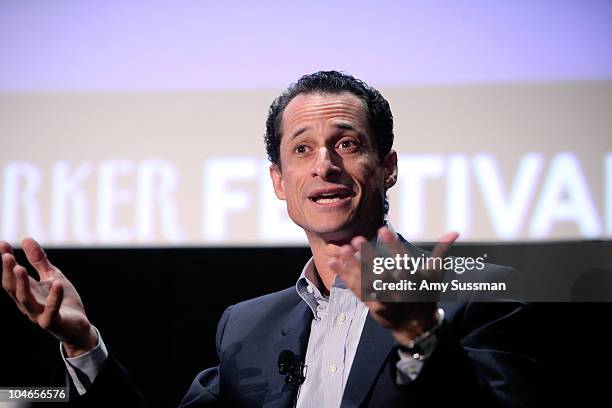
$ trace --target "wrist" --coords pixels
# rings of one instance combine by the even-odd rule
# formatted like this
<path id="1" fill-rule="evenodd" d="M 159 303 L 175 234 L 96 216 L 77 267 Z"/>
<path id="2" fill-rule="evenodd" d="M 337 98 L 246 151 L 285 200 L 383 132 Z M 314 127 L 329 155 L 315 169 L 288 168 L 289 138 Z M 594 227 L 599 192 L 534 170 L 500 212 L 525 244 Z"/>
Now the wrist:
<path id="1" fill-rule="evenodd" d="M 406 355 L 418 360 L 424 360 L 432 354 L 436 347 L 440 336 L 444 331 L 445 323 L 444 316 L 444 312 L 441 308 L 437 310 L 435 317 L 437 322 L 430 329 L 415 337 L 407 339 L 407 338 L 396 338 L 399 348 L 400 356 Z"/>
<path id="2" fill-rule="evenodd" d="M 393 335 L 397 343 L 404 346 L 409 346 L 416 339 L 435 328 L 439 323 L 439 312 L 434 308 L 431 313 L 423 314 L 420 318 L 412 320 L 402 327 L 393 331 Z"/>
<path id="3" fill-rule="evenodd" d="M 89 324 L 87 330 L 87 335 L 81 340 L 73 343 L 63 342 L 62 344 L 68 358 L 77 357 L 90 351 L 97 346 L 98 342 L 98 334 L 96 330 L 93 325 Z"/>

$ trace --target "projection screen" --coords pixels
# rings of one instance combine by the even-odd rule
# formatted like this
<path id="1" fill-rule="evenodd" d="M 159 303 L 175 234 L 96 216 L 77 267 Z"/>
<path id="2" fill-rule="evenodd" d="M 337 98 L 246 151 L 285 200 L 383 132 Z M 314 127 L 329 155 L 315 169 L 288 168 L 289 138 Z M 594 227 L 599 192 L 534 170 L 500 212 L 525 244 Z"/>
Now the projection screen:
<path id="1" fill-rule="evenodd" d="M 0 238 L 16 243 L 25 236 L 34 236 L 47 246 L 150 246 L 303 245 L 304 233 L 292 223 L 271 187 L 263 139 L 268 105 L 285 87 L 305 73 L 330 69 L 348 72 L 381 90 L 390 103 L 395 119 L 395 148 L 399 156 L 399 183 L 389 191 L 391 223 L 411 240 L 434 240 L 448 229 L 460 230 L 463 240 L 549 240 L 610 238 L 612 231 L 612 3 L 600 1 L 462 2 L 462 6 L 427 2 L 246 2 L 101 2 L 36 2 L 4 1 L 0 6 Z"/>

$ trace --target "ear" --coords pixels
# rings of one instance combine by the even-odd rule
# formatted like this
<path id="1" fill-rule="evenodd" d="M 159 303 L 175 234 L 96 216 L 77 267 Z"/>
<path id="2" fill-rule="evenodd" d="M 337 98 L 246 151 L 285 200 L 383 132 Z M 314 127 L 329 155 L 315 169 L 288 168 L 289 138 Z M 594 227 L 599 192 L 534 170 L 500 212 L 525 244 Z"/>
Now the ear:
<path id="1" fill-rule="evenodd" d="M 385 190 L 391 187 L 396 184 L 397 178 L 397 153 L 392 149 L 383 160 L 383 165 L 385 168 Z"/>
<path id="2" fill-rule="evenodd" d="M 281 170 L 276 164 L 271 164 L 269 168 L 270 175 L 275 193 L 278 199 L 282 200 L 286 200 L 286 196 L 284 186 L 284 182 Z"/>

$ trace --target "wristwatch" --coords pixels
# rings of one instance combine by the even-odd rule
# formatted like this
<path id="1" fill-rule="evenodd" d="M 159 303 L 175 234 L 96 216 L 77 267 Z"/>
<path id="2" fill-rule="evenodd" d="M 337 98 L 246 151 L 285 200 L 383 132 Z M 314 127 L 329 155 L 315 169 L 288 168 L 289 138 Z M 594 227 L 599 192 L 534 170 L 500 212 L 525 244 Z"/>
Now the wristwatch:
<path id="1" fill-rule="evenodd" d="M 444 318 L 444 310 L 441 308 L 437 308 L 436 315 L 437 324 L 431 329 L 416 338 L 407 345 L 399 345 L 398 349 L 400 356 L 410 357 L 417 360 L 422 361 L 431 356 L 435 349 L 441 333 L 446 325 Z"/>

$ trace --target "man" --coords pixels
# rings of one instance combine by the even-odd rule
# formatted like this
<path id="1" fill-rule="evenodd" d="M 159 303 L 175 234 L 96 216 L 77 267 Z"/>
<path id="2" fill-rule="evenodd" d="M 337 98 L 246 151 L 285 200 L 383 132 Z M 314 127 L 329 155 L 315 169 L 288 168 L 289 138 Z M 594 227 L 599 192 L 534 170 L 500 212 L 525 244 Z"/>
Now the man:
<path id="1" fill-rule="evenodd" d="M 384 303 L 360 301 L 360 263 L 358 259 L 361 244 L 374 239 L 392 245 L 402 240 L 385 224 L 386 190 L 395 184 L 397 176 L 397 155 L 391 148 L 393 140 L 393 119 L 387 102 L 375 89 L 348 75 L 332 71 L 305 75 L 272 103 L 267 121 L 266 146 L 271 163 L 270 174 L 277 197 L 286 201 L 289 217 L 305 231 L 313 256 L 304 268 L 295 287 L 231 306 L 223 313 L 216 335 L 219 366 L 203 371 L 196 377 L 181 405 L 187 407 L 207 405 L 330 407 L 345 406 L 438 406 L 449 402 L 459 406 L 526 406 L 533 401 L 532 377 L 535 371 L 535 361 L 525 353 L 524 334 L 529 317 L 528 308 L 522 304 L 457 303 L 444 305 L 445 313 L 433 302 Z M 3 286 L 23 313 L 42 328 L 48 330 L 61 340 L 69 376 L 79 395 L 75 400 L 86 405 L 119 402 L 118 395 L 130 404 L 143 404 L 120 365 L 108 352 L 100 335 L 88 320 L 76 290 L 55 266 L 50 264 L 41 248 L 32 238 L 22 241 L 27 258 L 40 274 L 40 282 L 28 277 L 24 268 L 17 264 L 8 244 L 2 242 Z M 278 373 L 277 361 L 282 350 L 287 350 L 290 360 L 303 361 L 307 367 L 303 384 L 286 383 L 286 376 Z M 442 257 L 459 234 L 451 232 L 443 237 L 432 255 Z M 491 274 L 502 267 L 489 267 Z"/>

